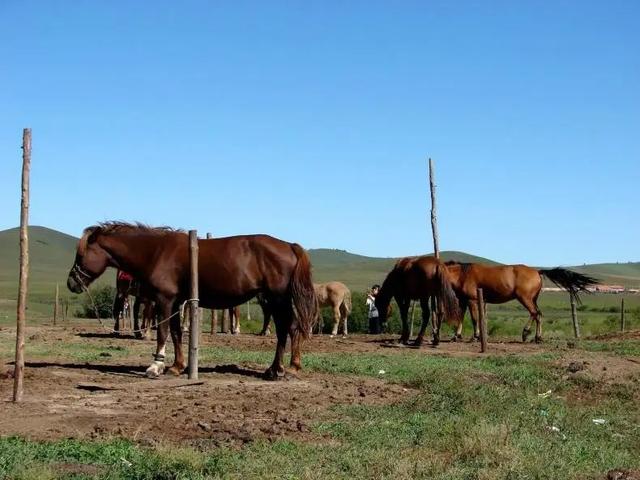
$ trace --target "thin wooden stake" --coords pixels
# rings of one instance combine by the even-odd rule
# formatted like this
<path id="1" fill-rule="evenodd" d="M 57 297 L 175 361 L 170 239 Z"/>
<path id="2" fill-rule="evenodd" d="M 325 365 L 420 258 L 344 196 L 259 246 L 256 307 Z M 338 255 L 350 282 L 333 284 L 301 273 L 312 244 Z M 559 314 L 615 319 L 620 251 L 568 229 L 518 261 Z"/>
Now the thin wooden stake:
<path id="1" fill-rule="evenodd" d="M 625 331 L 625 301 L 623 297 L 621 300 L 621 308 L 620 327 L 620 331 L 623 332 Z"/>
<path id="2" fill-rule="evenodd" d="M 487 351 L 487 345 L 488 335 L 486 322 L 484 301 L 482 288 L 478 288 L 477 292 L 478 312 L 478 317 L 480 333 L 481 348 L 481 352 L 484 353 Z"/>
<path id="3" fill-rule="evenodd" d="M 198 303 L 199 292 L 198 279 L 198 239 L 196 230 L 189 230 L 190 275 L 190 306 L 189 310 L 190 322 L 189 347 L 188 363 L 189 361 L 188 376 L 189 379 L 198 379 L 198 346 L 199 334 Z"/>
<path id="4" fill-rule="evenodd" d="M 54 314 L 53 317 L 53 325 L 56 326 L 57 324 L 58 317 L 59 313 L 59 285 L 60 284 L 56 283 L 55 294 Z"/>
<path id="5" fill-rule="evenodd" d="M 430 183 L 431 203 L 431 222 L 433 241 L 434 254 L 435 258 L 440 258 L 439 243 L 438 230 L 437 223 L 436 200 L 436 191 L 435 176 L 433 162 L 431 158 L 429 158 L 429 179 Z"/>
<path id="6" fill-rule="evenodd" d="M 21 402 L 23 397 L 24 355 L 26 320 L 26 311 L 29 263 L 28 224 L 29 202 L 29 186 L 31 155 L 31 129 L 25 128 L 23 132 L 23 158 L 21 192 L 20 238 L 20 265 L 19 288 L 17 307 L 17 324 L 14 377 L 13 402 Z"/>
<path id="7" fill-rule="evenodd" d="M 577 315 L 577 311 L 575 299 L 572 294 L 570 297 L 571 311 L 574 334 L 575 338 L 578 339 L 580 338 L 580 329 Z"/>

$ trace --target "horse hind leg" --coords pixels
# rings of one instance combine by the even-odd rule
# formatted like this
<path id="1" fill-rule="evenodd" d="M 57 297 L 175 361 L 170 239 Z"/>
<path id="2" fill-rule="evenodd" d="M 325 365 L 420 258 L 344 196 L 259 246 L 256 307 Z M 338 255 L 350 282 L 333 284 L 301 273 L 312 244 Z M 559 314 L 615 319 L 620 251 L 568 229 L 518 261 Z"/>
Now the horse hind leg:
<path id="1" fill-rule="evenodd" d="M 346 338 L 348 334 L 348 325 L 347 327 L 349 312 L 344 302 L 341 306 L 341 318 L 343 325 L 343 338 Z"/>
<path id="2" fill-rule="evenodd" d="M 418 335 L 415 341 L 415 346 L 421 346 L 423 342 L 426 329 L 429 323 L 431 312 L 430 314 L 430 310 L 428 300 L 421 299 L 420 302 L 422 313 L 422 322 L 420 330 Z"/>
<path id="3" fill-rule="evenodd" d="M 338 333 L 338 329 L 340 324 L 341 318 L 341 316 L 340 307 L 337 305 L 333 307 L 333 310 L 334 324 L 332 329 L 331 338 L 335 337 Z"/>
<path id="4" fill-rule="evenodd" d="M 542 336 L 542 314 L 537 305 L 536 299 L 527 300 L 519 298 L 520 303 L 526 308 L 530 316 L 522 332 L 522 342 L 526 341 L 531 332 L 531 325 L 535 320 L 536 326 L 536 333 L 534 339 L 535 343 L 540 343 L 543 341 Z"/>

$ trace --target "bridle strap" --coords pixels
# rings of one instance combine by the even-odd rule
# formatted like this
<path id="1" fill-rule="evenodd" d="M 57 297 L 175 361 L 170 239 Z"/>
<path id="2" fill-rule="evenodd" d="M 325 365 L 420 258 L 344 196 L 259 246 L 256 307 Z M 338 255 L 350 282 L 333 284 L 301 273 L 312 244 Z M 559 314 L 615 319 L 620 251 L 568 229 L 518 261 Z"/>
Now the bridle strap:
<path id="1" fill-rule="evenodd" d="M 72 268 L 72 273 L 73 271 L 77 278 L 84 286 L 85 284 L 85 279 L 90 281 L 94 279 L 91 275 L 86 272 L 76 263 Z M 84 277 L 84 281 L 81 277 Z"/>

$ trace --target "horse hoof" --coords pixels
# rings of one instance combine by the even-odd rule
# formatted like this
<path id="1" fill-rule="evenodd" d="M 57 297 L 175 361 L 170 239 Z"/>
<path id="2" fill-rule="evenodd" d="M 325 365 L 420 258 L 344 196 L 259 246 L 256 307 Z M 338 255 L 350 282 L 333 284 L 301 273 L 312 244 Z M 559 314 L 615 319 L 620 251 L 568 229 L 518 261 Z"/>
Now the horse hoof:
<path id="1" fill-rule="evenodd" d="M 266 381 L 267 380 L 273 381 L 282 379 L 285 377 L 285 373 L 284 369 L 275 369 L 272 367 L 270 367 L 264 372 L 263 377 Z"/>
<path id="2" fill-rule="evenodd" d="M 162 362 L 154 361 L 148 369 L 146 370 L 145 375 L 149 378 L 157 378 L 163 373 L 164 369 L 164 363 Z"/>
<path id="3" fill-rule="evenodd" d="M 534 340 L 537 344 L 543 343 L 543 338 L 539 336 L 536 336 Z"/>
<path id="4" fill-rule="evenodd" d="M 438 338 L 434 338 L 432 341 L 432 346 L 434 347 L 438 346 L 440 342 Z"/>
<path id="5" fill-rule="evenodd" d="M 134 334 L 135 338 L 138 339 L 142 339 L 144 338 L 142 334 L 137 332 L 137 333 Z"/>
<path id="6" fill-rule="evenodd" d="M 530 334 L 530 329 L 526 329 L 525 327 L 522 332 L 522 342 L 526 342 L 527 339 Z"/>
<path id="7" fill-rule="evenodd" d="M 174 365 L 168 369 L 167 373 L 169 373 L 175 376 L 180 376 L 184 370 L 185 369 L 178 366 Z"/>

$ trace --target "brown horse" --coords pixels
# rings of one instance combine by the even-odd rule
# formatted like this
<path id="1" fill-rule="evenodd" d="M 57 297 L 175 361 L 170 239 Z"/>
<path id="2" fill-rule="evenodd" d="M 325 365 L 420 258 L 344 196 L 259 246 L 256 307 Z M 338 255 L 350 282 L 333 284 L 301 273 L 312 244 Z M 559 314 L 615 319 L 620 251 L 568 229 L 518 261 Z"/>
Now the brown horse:
<path id="1" fill-rule="evenodd" d="M 113 318 L 115 319 L 114 332 L 117 336 L 120 330 L 119 320 L 124 309 L 125 303 L 129 296 L 134 296 L 133 316 L 134 322 L 133 328 L 135 337 L 148 339 L 150 336 L 150 330 L 156 319 L 155 308 L 155 303 L 152 298 L 153 295 L 149 288 L 122 271 L 118 271 L 116 278 L 116 296 L 114 300 L 113 313 Z M 141 328 L 139 320 L 141 306 L 142 308 L 142 323 Z"/>
<path id="2" fill-rule="evenodd" d="M 203 308 L 214 309 L 228 308 L 244 303 L 259 293 L 265 295 L 273 306 L 277 337 L 277 346 L 274 361 L 264 374 L 266 378 L 275 379 L 285 375 L 283 359 L 288 334 L 291 338 L 291 366 L 297 370 L 301 368 L 301 342 L 308 334 L 316 317 L 317 307 L 311 276 L 311 267 L 308 255 L 299 244 L 285 242 L 266 235 L 243 235 L 233 237 L 199 240 L 199 303 Z M 109 222 L 86 228 L 79 242 L 74 263 L 69 274 L 67 285 L 72 292 L 80 293 L 110 266 L 125 270 L 151 287 L 162 319 L 158 323 L 157 344 L 154 361 L 147 370 L 147 376 L 157 376 L 164 370 L 164 359 L 169 323 L 175 354 L 174 365 L 168 370 L 178 376 L 186 367 L 182 347 L 182 332 L 178 313 L 181 303 L 189 299 L 189 240 L 186 233 L 167 228 L 153 228 L 139 224 L 134 225 L 120 222 Z"/>
<path id="3" fill-rule="evenodd" d="M 423 341 L 426 328 L 429 322 L 430 314 L 429 301 L 437 300 L 440 306 L 436 325 L 432 325 L 433 331 L 433 345 L 437 345 L 439 341 L 439 330 L 443 315 L 449 320 L 459 318 L 459 307 L 456 295 L 448 279 L 447 268 L 444 263 L 432 256 L 419 256 L 400 259 L 386 277 L 376 297 L 375 303 L 382 323 L 386 321 L 388 309 L 391 299 L 395 298 L 399 308 L 402 321 L 402 332 L 400 341 L 406 345 L 409 341 L 408 311 L 412 300 L 419 300 L 422 310 L 422 326 L 414 344 L 421 345 Z"/>
<path id="4" fill-rule="evenodd" d="M 331 307 L 333 313 L 334 323 L 332 330 L 331 337 L 335 337 L 338 333 L 339 324 L 342 324 L 343 334 L 346 337 L 348 333 L 347 321 L 352 308 L 351 299 L 351 293 L 348 287 L 343 283 L 335 281 L 319 284 L 314 284 L 315 293 L 320 307 Z"/>
<path id="5" fill-rule="evenodd" d="M 513 265 L 493 266 L 474 263 L 464 263 L 449 261 L 447 265 L 451 282 L 461 303 L 461 315 L 455 338 L 461 338 L 462 320 L 468 306 L 474 328 L 474 337 L 478 339 L 479 335 L 477 292 L 478 288 L 482 288 L 484 303 L 499 304 L 516 299 L 529 311 L 530 317 L 522 332 L 522 342 L 526 340 L 531 331 L 532 321 L 536 322 L 535 342 L 542 342 L 541 311 L 536 303 L 542 287 L 542 276 L 546 277 L 560 287 L 566 289 L 573 298 L 579 303 L 579 292 L 587 292 L 587 287 L 598 283 L 597 279 L 562 268 L 544 269 L 537 269 L 523 265 Z"/>

